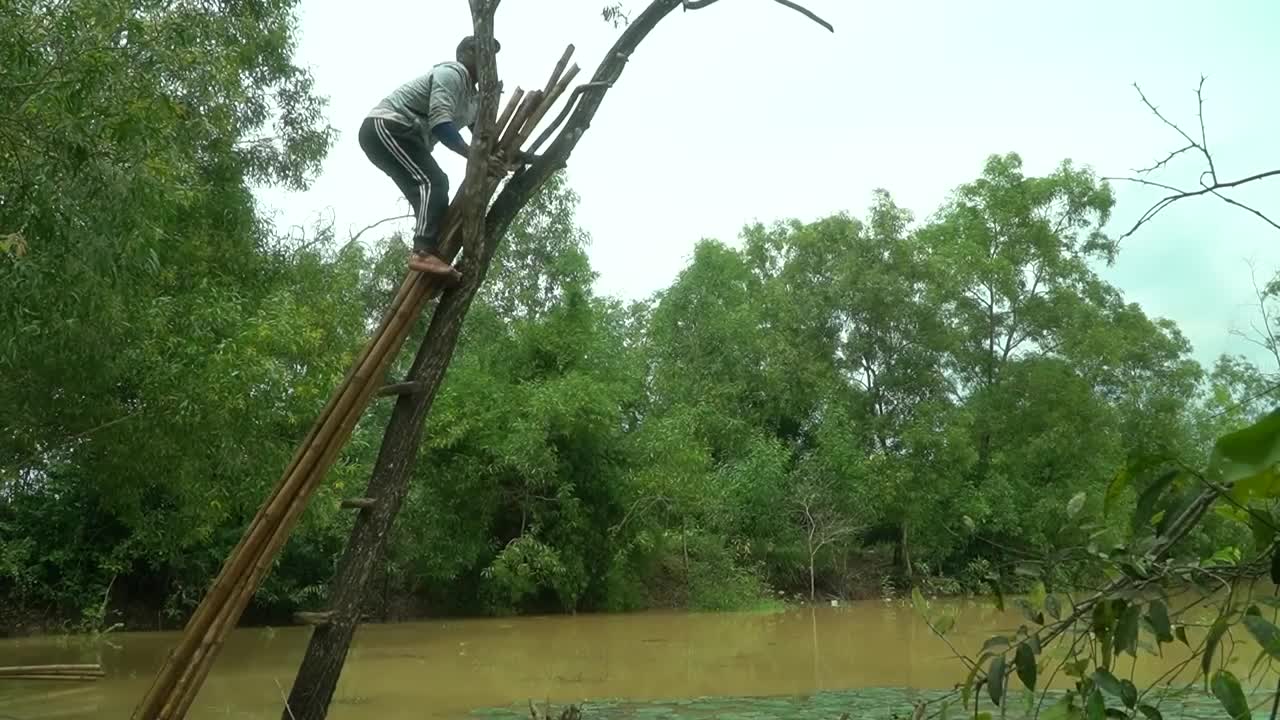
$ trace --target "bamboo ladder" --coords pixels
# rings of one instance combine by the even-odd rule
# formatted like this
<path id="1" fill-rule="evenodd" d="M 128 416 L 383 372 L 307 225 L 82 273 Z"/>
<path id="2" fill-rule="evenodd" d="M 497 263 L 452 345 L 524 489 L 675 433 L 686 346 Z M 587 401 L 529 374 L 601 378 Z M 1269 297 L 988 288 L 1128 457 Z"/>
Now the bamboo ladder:
<path id="1" fill-rule="evenodd" d="M 181 637 L 133 715 L 133 720 L 179 720 L 185 717 L 223 645 L 293 530 L 313 493 L 340 452 L 428 299 L 439 289 L 436 279 L 411 270 L 402 282 L 378 328 L 331 397 L 292 458 L 270 496 L 263 503 L 185 627 Z M 575 47 L 569 45 L 562 56 L 544 89 L 525 92 L 517 87 L 497 121 L 499 137 L 495 155 L 507 165 L 579 72 L 577 65 L 567 67 Z M 458 193 L 445 216 L 442 247 L 456 247 L 459 209 L 464 193 Z M 568 105 L 528 150 L 534 154 L 568 115 Z M 496 181 L 486 181 L 485 204 L 496 187 Z M 569 105 L 580 95 L 577 91 L 569 99 Z"/>

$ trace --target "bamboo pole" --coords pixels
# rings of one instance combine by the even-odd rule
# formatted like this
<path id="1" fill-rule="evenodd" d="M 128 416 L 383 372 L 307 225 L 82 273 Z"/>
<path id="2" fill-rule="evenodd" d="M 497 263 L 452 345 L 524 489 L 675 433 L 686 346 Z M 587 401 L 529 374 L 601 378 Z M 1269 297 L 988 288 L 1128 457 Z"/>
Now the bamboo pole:
<path id="1" fill-rule="evenodd" d="M 64 682 L 81 683 L 91 682 L 91 680 L 98 680 L 105 677 L 103 675 L 83 674 L 79 675 L 75 675 L 68 673 L 54 673 L 50 674 L 40 673 L 33 673 L 25 675 L 5 675 L 1 680 L 64 680 Z"/>
<path id="2" fill-rule="evenodd" d="M 517 137 L 520 129 L 528 117 L 535 109 L 542 96 L 542 90 L 534 90 L 527 94 L 515 114 L 505 132 L 500 138 L 497 147 L 501 149 L 507 148 L 512 140 Z"/>
<path id="3" fill-rule="evenodd" d="M 180 694 L 184 678 L 190 678 L 190 672 L 178 673 L 178 667 L 185 662 L 189 671 L 192 663 L 208 653 L 200 647 L 210 643 L 221 630 L 217 628 L 218 612 L 234 592 L 261 549 L 269 540 L 272 527 L 297 495 L 297 491 L 315 466 L 316 461 L 333 441 L 341 420 L 353 406 L 357 388 L 368 383 L 371 362 L 376 363 L 378 354 L 386 351 L 386 344 L 381 342 L 392 325 L 403 321 L 404 300 L 419 283 L 420 273 L 410 272 L 398 291 L 373 342 L 367 343 L 350 370 L 344 383 L 331 399 L 306 441 L 301 446 L 276 491 L 263 506 L 224 567 L 224 571 L 188 625 L 178 650 L 173 653 L 141 709 L 141 717 L 148 718 L 166 705 L 162 700 L 176 691 Z"/>
<path id="4" fill-rule="evenodd" d="M 37 665 L 0 667 L 0 676 L 5 676 L 17 674 L 36 673 L 52 674 L 66 672 L 83 673 L 81 672 L 98 673 L 103 672 L 99 664 L 54 664 L 50 665 Z"/>
<path id="5" fill-rule="evenodd" d="M 517 86 L 498 119 L 495 126 L 498 137 L 502 136 L 509 121 L 520 102 L 524 94 L 523 90 Z"/>
<path id="6" fill-rule="evenodd" d="M 575 48 L 571 43 L 566 48 L 560 60 L 552 72 L 534 108 L 521 119 L 512 123 L 515 132 L 502 135 L 498 147 L 498 154 L 504 163 L 509 163 L 550 108 L 562 94 L 579 71 L 578 65 L 574 64 L 565 75 L 566 68 Z"/>
<path id="7" fill-rule="evenodd" d="M 519 134 L 516 149 L 522 146 L 532 134 L 537 125 L 566 89 L 580 70 L 575 63 L 568 71 L 555 85 L 548 95 L 543 98 L 538 107 L 522 128 Z"/>
<path id="8" fill-rule="evenodd" d="M 548 125 L 529 148 L 527 152 L 531 154 L 536 154 L 538 150 L 555 132 L 570 115 L 576 103 L 583 93 L 591 89 L 611 87 L 611 83 L 604 81 L 592 81 L 578 86 L 574 89 L 561 111 L 550 125 Z"/>
<path id="9" fill-rule="evenodd" d="M 324 442 L 323 436 L 334 411 L 340 407 L 349 393 L 353 379 L 357 379 L 358 371 L 375 347 L 375 343 L 367 343 L 354 362 L 298 448 L 273 492 L 262 506 L 223 565 L 222 569 L 202 602 L 186 624 L 181 642 L 170 655 L 139 709 L 142 717 L 150 717 L 162 699 L 177 681 L 175 674 L 180 663 L 192 656 L 216 614 L 212 611 L 224 603 L 244 569 L 246 553 L 251 551 L 259 543 L 274 510 L 289 489 L 299 465 L 303 463 L 318 442 Z M 402 282 L 381 322 L 376 337 L 381 335 L 396 315 L 405 297 L 411 288 L 414 272 Z"/>
<path id="10" fill-rule="evenodd" d="M 550 77 L 543 91 L 544 95 L 549 94 L 553 88 L 557 83 L 568 64 L 575 50 L 574 44 L 568 44 L 561 57 L 554 68 Z"/>
<path id="11" fill-rule="evenodd" d="M 388 329 L 371 344 L 374 348 L 364 366 L 356 374 L 356 398 L 347 397 L 331 418 L 338 417 L 340 422 L 322 448 L 320 457 L 310 465 L 311 472 L 301 478 L 297 494 L 285 508 L 264 546 L 250 558 L 249 580 L 240 584 L 229 603 L 225 603 L 205 634 L 187 669 L 178 680 L 172 698 L 161 710 L 160 718 L 182 717 L 208 672 L 223 643 L 255 592 L 260 582 L 295 525 L 315 489 L 342 448 L 376 388 L 371 378 L 381 376 L 390 360 L 398 351 L 431 292 L 434 284 L 431 278 L 422 275 L 397 310 Z M 446 229 L 446 235 L 453 233 L 453 227 Z"/>
<path id="12" fill-rule="evenodd" d="M 162 712 L 160 717 L 164 719 L 184 717 L 203 683 L 236 620 L 247 606 L 264 576 L 287 539 L 306 506 L 305 496 L 294 504 L 273 535 L 265 551 L 254 566 L 249 581 L 243 584 L 238 594 L 219 617 L 220 622 L 205 652 L 198 657 L 185 677 L 180 690 Z M 419 310 L 428 296 L 430 280 L 425 280 L 406 299 L 407 316 L 412 317 L 414 306 Z M 347 437 L 363 412 L 355 410 L 346 417 L 341 428 L 341 436 Z M 342 448 L 343 443 L 333 443 L 328 448 L 320 466 L 328 468 Z M 411 322 L 406 322 L 383 337 L 396 336 L 396 349 L 407 335 Z M 374 391 L 373 383 L 368 383 L 360 394 L 366 402 Z M 316 476 L 304 491 L 309 496 L 321 478 Z M 396 351 L 383 354 L 384 359 L 389 359 Z"/>
<path id="13" fill-rule="evenodd" d="M 251 600 L 260 582 L 299 519 L 311 495 L 345 443 L 375 388 L 369 378 L 382 376 L 380 371 L 402 343 L 427 296 L 432 280 L 422 276 L 399 308 L 390 326 L 376 341 L 364 367 L 356 374 L 357 388 L 346 398 L 332 417 L 338 417 L 339 424 L 331 429 L 316 458 L 307 468 L 308 474 L 299 478 L 297 494 L 281 509 L 279 519 L 261 547 L 253 555 L 248 581 L 240 584 L 229 603 L 224 603 L 176 685 L 171 698 L 161 710 L 160 718 L 179 718 L 184 716 L 222 647 L 226 638 Z"/>

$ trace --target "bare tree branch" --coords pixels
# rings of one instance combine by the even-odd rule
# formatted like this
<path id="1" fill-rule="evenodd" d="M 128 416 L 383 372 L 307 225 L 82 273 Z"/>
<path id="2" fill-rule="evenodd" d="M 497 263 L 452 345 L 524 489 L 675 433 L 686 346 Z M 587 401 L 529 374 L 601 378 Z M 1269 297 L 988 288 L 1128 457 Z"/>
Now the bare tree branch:
<path id="1" fill-rule="evenodd" d="M 1261 212 L 1254 208 L 1239 202 L 1216 191 L 1212 191 L 1213 194 L 1227 203 L 1243 209 L 1255 215 L 1277 229 L 1280 229 L 1280 225 Z"/>
<path id="2" fill-rule="evenodd" d="M 1187 151 L 1195 149 L 1194 145 L 1188 145 L 1171 152 L 1163 159 L 1149 167 L 1136 170 L 1136 172 L 1143 174 L 1148 174 L 1162 168 L 1179 155 Z M 1122 178 L 1126 180 L 1131 178 Z"/>
<path id="3" fill-rule="evenodd" d="M 350 235 L 348 244 L 354 243 L 366 232 L 388 222 L 397 220 L 413 218 L 414 214 L 401 214 L 384 218 L 367 225 L 357 232 Z"/>
<path id="4" fill-rule="evenodd" d="M 1134 171 L 1140 175 L 1146 175 L 1167 167 L 1171 161 L 1189 151 L 1194 151 L 1203 158 L 1206 167 L 1199 176 L 1200 189 L 1189 190 L 1139 177 L 1109 177 L 1104 179 L 1127 182 L 1164 189 L 1172 193 L 1157 201 L 1143 213 L 1130 229 L 1117 239 L 1117 243 L 1127 238 L 1174 203 L 1180 200 L 1210 194 L 1231 205 L 1248 211 L 1275 228 L 1280 230 L 1280 224 L 1259 210 L 1225 195 L 1220 191 L 1280 175 L 1280 169 L 1265 171 L 1232 181 L 1223 182 L 1219 180 L 1215 161 L 1208 147 L 1203 108 L 1203 89 L 1206 79 L 1203 75 L 1195 91 L 1197 100 L 1197 118 L 1200 129 L 1200 139 L 1196 139 L 1174 122 L 1167 118 L 1145 94 L 1137 83 L 1134 84 L 1144 105 L 1164 124 L 1179 134 L 1187 144 L 1171 152 L 1153 165 Z"/>
<path id="5" fill-rule="evenodd" d="M 1207 136 L 1205 129 L 1203 106 L 1203 95 L 1202 91 L 1206 77 L 1202 75 L 1199 85 L 1196 92 L 1198 107 L 1198 117 L 1201 134 L 1201 140 L 1200 147 L 1205 156 L 1209 166 L 1209 173 L 1212 180 L 1215 184 L 1218 182 L 1216 171 L 1212 156 L 1208 149 Z"/>
<path id="6" fill-rule="evenodd" d="M 573 109 L 579 97 L 588 90 L 593 89 L 610 87 L 612 83 L 602 82 L 589 82 L 575 87 L 562 110 L 537 138 L 527 151 L 531 155 L 535 155 L 541 147 L 565 121 Z"/>
<path id="7" fill-rule="evenodd" d="M 834 27 L 828 22 L 810 10 L 790 0 L 773 0 L 777 3 L 794 10 L 804 15 L 825 28 L 829 31 L 834 33 Z M 696 10 L 704 8 L 713 4 L 719 0 L 683 0 L 683 6 L 685 10 Z"/>
<path id="8" fill-rule="evenodd" d="M 1177 193 L 1183 192 L 1178 188 L 1164 184 L 1147 180 L 1142 178 L 1128 177 L 1106 177 L 1107 180 L 1130 182 L 1147 186 L 1160 188 Z M 1144 170 L 1138 172 L 1146 172 Z"/>

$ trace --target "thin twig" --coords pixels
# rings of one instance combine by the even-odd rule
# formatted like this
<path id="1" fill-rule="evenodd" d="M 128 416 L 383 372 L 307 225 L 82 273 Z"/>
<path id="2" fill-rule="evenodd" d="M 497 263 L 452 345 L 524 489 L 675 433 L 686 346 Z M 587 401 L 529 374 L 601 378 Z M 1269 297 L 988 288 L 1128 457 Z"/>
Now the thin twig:
<path id="1" fill-rule="evenodd" d="M 1280 383 L 1277 383 L 1236 403 L 1229 407 L 1208 416 L 1206 420 L 1212 420 L 1239 409 L 1280 389 Z"/>
<path id="2" fill-rule="evenodd" d="M 412 218 L 415 216 L 411 213 L 383 218 L 368 225 L 363 228 L 349 237 L 348 244 L 353 244 L 366 232 L 381 225 L 392 221 Z"/>
<path id="3" fill-rule="evenodd" d="M 1190 147 L 1196 148 L 1204 152 L 1202 145 L 1198 143 L 1179 126 L 1166 118 L 1152 102 L 1147 98 L 1139 85 L 1135 82 L 1133 85 L 1138 92 L 1142 101 L 1152 113 L 1166 125 L 1174 130 L 1178 133 L 1189 143 Z M 1203 77 L 1200 85 L 1203 86 Z"/>
<path id="4" fill-rule="evenodd" d="M 1180 188 L 1140 178 L 1130 177 L 1107 176 L 1103 178 L 1104 180 L 1129 182 L 1162 189 L 1177 193 L 1183 192 Z M 1145 172 L 1144 169 L 1138 172 Z"/>
<path id="5" fill-rule="evenodd" d="M 1259 330 L 1250 323 L 1256 333 L 1263 338 L 1261 342 L 1254 341 L 1268 351 L 1277 362 L 1277 370 L 1280 370 L 1280 345 L 1277 341 L 1276 333 L 1273 328 L 1271 315 L 1266 305 L 1267 293 L 1266 288 L 1260 288 L 1257 282 L 1255 264 L 1251 261 L 1247 261 L 1251 274 L 1251 285 L 1254 291 L 1258 312 L 1265 326 L 1265 332 Z M 1252 338 L 1245 338 L 1252 341 Z"/>
<path id="6" fill-rule="evenodd" d="M 1201 134 L 1201 142 L 1200 147 L 1208 163 L 1209 167 L 1208 173 L 1215 184 L 1218 182 L 1217 177 L 1216 170 L 1212 156 L 1207 145 L 1207 135 L 1205 129 L 1203 105 L 1203 96 L 1202 91 L 1206 78 L 1203 74 L 1196 92 L 1198 107 L 1197 117 L 1198 116 Z"/>
<path id="7" fill-rule="evenodd" d="M 296 716 L 292 710 L 287 697 L 284 692 L 282 686 L 277 678 L 273 678 L 287 713 L 292 720 L 296 720 Z"/>
<path id="8" fill-rule="evenodd" d="M 1188 145 L 1171 152 L 1163 159 L 1151 166 L 1135 170 L 1135 172 L 1142 174 L 1149 174 L 1164 167 L 1172 160 L 1183 153 L 1196 148 L 1192 145 Z M 1120 179 L 1131 180 L 1131 178 L 1118 178 Z"/>
<path id="9" fill-rule="evenodd" d="M 1216 190 L 1211 190 L 1212 194 L 1231 205 L 1244 209 L 1266 222 L 1276 229 L 1280 229 L 1280 224 L 1270 218 L 1258 210 L 1252 207 L 1239 202 L 1222 194 Z"/>
<path id="10" fill-rule="evenodd" d="M 790 0 L 773 0 L 777 3 L 794 10 L 804 15 L 825 28 L 834 34 L 834 27 L 828 22 L 820 17 L 812 11 Z M 683 5 L 684 9 L 689 10 L 696 10 L 704 8 L 713 4 L 719 0 L 684 0 Z"/>
<path id="11" fill-rule="evenodd" d="M 85 439 L 91 435 L 126 421 L 143 413 L 146 408 L 141 408 L 120 417 L 106 422 L 84 431 L 65 438 L 58 446 L 38 451 L 8 467 L 9 470 L 17 470 L 29 463 L 38 459 L 43 455 L 57 451 L 77 440 Z"/>

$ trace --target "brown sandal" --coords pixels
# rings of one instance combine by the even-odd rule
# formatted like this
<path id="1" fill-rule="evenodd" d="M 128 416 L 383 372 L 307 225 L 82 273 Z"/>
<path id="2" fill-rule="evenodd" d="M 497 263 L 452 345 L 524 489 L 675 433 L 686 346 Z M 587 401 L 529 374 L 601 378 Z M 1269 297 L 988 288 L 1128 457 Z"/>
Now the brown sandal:
<path id="1" fill-rule="evenodd" d="M 461 273 L 444 260 L 433 254 L 427 253 L 413 252 L 410 257 L 409 264 L 410 269 L 438 277 L 451 284 L 457 284 L 461 279 Z"/>

